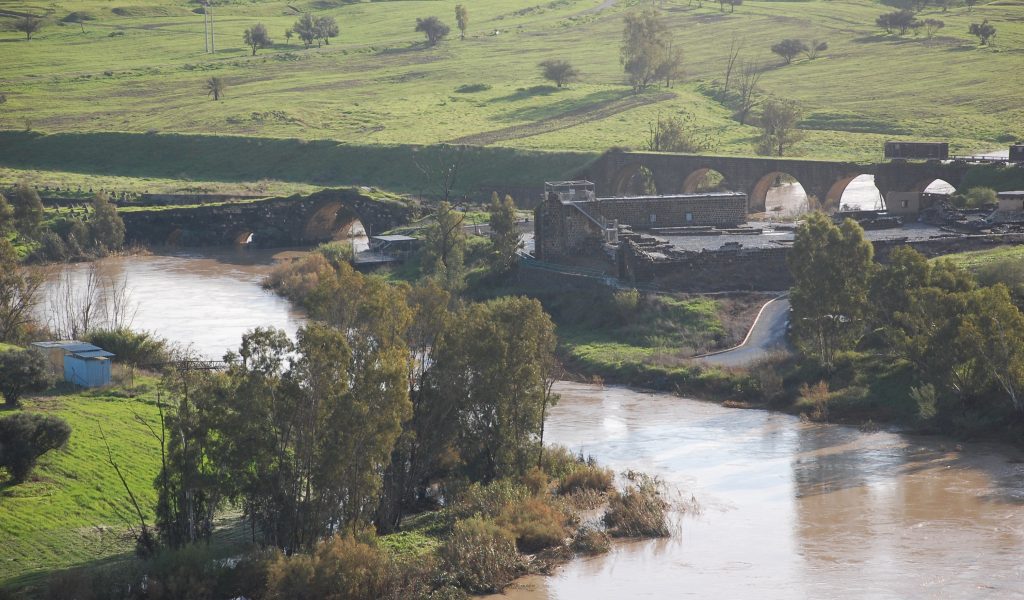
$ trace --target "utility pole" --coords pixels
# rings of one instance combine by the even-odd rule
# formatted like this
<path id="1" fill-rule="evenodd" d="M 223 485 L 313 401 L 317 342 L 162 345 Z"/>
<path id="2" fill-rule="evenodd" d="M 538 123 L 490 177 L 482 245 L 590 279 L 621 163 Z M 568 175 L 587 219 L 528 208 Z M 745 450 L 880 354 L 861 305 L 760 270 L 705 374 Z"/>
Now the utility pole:
<path id="1" fill-rule="evenodd" d="M 216 53 L 215 42 L 215 35 L 214 20 L 213 5 L 212 1 L 208 3 L 210 18 L 210 41 L 211 53 Z"/>
<path id="2" fill-rule="evenodd" d="M 206 53 L 215 53 L 214 22 L 214 18 L 212 2 L 211 1 L 202 2 L 204 19 L 204 44 Z"/>

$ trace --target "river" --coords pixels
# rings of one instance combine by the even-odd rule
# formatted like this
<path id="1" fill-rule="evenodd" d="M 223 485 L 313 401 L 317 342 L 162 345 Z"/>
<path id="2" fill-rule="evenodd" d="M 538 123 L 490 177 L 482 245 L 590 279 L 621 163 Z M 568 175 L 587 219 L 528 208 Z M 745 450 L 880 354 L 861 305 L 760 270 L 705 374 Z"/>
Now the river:
<path id="1" fill-rule="evenodd" d="M 607 556 L 570 561 L 549 577 L 526 577 L 504 595 L 515 600 L 590 600 L 605 598 L 1024 598 L 1024 463 L 1019 452 L 1003 447 L 969 443 L 961 451 L 952 441 L 882 432 L 864 433 L 849 427 L 804 423 L 791 416 L 756 410 L 731 409 L 698 400 L 563 382 L 557 388 L 563 399 L 549 413 L 545 439 L 585 452 L 617 470 L 638 469 L 658 475 L 684 498 L 694 497 L 702 509 L 696 514 L 675 514 L 676 535 L 668 539 L 620 543 Z M 98 263 L 102 273 L 124 278 L 138 307 L 134 324 L 214 357 L 237 345 L 243 332 L 256 326 L 277 326 L 293 334 L 304 318 L 285 301 L 261 289 L 258 283 L 276 259 L 289 257 L 289 253 L 235 249 L 106 259 Z M 74 265 L 72 275 L 83 279 L 87 265 Z"/>

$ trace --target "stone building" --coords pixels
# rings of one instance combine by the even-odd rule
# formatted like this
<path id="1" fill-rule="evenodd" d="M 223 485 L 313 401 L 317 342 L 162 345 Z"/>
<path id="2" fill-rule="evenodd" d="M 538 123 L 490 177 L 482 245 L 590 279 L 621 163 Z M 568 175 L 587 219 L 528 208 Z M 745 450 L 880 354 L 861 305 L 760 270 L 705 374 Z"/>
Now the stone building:
<path id="1" fill-rule="evenodd" d="M 536 256 L 542 260 L 571 255 L 584 255 L 600 252 L 605 243 L 617 243 L 620 226 L 638 230 L 696 226 L 730 228 L 741 225 L 746 222 L 747 196 L 741 193 L 708 193 L 602 198 L 596 197 L 593 183 L 586 181 L 546 182 L 544 200 L 535 211 Z"/>

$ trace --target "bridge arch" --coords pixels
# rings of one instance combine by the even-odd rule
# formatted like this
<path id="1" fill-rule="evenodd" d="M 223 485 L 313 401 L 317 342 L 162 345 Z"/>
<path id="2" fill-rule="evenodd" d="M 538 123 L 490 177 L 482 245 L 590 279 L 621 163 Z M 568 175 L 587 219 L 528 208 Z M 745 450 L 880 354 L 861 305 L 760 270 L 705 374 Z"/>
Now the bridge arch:
<path id="1" fill-rule="evenodd" d="M 617 172 L 612 181 L 612 195 L 616 196 L 635 195 L 649 195 L 659 193 L 657 187 L 653 170 L 642 162 L 634 162 L 623 166 Z"/>
<path id="2" fill-rule="evenodd" d="M 952 193 L 958 190 L 956 187 L 947 181 L 943 179 L 935 177 L 931 177 L 920 180 L 916 183 L 912 191 L 922 193 L 926 192 L 933 193 Z"/>
<path id="3" fill-rule="evenodd" d="M 228 235 L 230 244 L 237 246 L 242 246 L 251 244 L 255 238 L 255 233 L 252 229 L 245 227 L 247 228 L 240 228 L 232 230 Z"/>
<path id="4" fill-rule="evenodd" d="M 844 197 L 853 194 L 862 195 L 866 201 L 871 187 L 877 196 L 869 206 L 857 199 L 861 210 L 872 210 L 875 206 L 884 207 L 884 200 L 880 191 L 874 183 L 874 175 L 863 173 L 843 177 L 835 181 L 829 189 L 823 204 L 824 209 L 831 212 L 842 208 L 848 202 L 844 202 Z"/>
<path id="5" fill-rule="evenodd" d="M 728 189 L 727 181 L 727 177 L 719 171 L 711 167 L 701 167 L 689 173 L 684 180 L 680 192 L 683 193 L 696 193 L 704 191 L 712 191 L 720 189 Z"/>
<path id="6" fill-rule="evenodd" d="M 365 228 L 357 213 L 340 201 L 335 200 L 322 203 L 314 212 L 306 218 L 302 233 L 302 238 L 310 242 L 334 240 L 341 239 L 348 236 L 357 223 L 361 229 Z"/>
<path id="7" fill-rule="evenodd" d="M 785 204 L 790 204 L 790 211 L 795 213 L 811 208 L 815 202 L 807 192 L 806 187 L 795 177 L 791 174 L 783 171 L 774 171 L 764 174 L 757 179 L 748 192 L 748 212 L 755 212 L 768 211 L 780 206 L 785 211 Z M 784 192 L 790 197 L 775 201 L 771 207 L 768 202 L 771 191 L 784 185 L 792 186 Z M 792 180 L 792 183 L 783 183 L 787 179 Z M 792 197 L 799 194 L 800 198 Z M 771 194 L 777 198 L 778 194 Z M 796 202 L 798 206 L 791 206 Z"/>

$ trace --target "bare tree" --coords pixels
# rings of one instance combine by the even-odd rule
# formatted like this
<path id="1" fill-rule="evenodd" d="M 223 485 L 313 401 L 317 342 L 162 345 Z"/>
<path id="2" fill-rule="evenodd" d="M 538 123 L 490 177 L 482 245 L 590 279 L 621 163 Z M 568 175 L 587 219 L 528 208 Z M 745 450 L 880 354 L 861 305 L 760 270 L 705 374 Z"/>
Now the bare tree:
<path id="1" fill-rule="evenodd" d="M 31 40 L 33 34 L 42 29 L 43 23 L 42 19 L 32 16 L 26 16 L 15 21 L 14 26 L 15 30 L 26 34 L 26 39 Z"/>
<path id="2" fill-rule="evenodd" d="M 759 102 L 756 98 L 758 88 L 758 84 L 763 72 L 758 63 L 748 62 L 744 62 L 741 69 L 739 83 L 739 104 L 737 110 L 736 116 L 741 124 L 745 124 L 752 110 L 756 107 Z"/>
<path id="3" fill-rule="evenodd" d="M 729 89 L 732 75 L 737 63 L 738 58 L 743 45 L 734 34 L 732 38 L 728 55 L 723 88 L 723 93 L 727 93 Z"/>
<path id="4" fill-rule="evenodd" d="M 443 144 L 437 147 L 420 149 L 414 156 L 413 161 L 419 171 L 425 175 L 427 187 L 437 192 L 446 203 L 450 201 L 451 191 L 455 184 L 466 150 L 466 146 Z"/>
<path id="5" fill-rule="evenodd" d="M 58 276 L 56 285 L 49 295 L 49 327 L 54 335 L 63 339 L 75 339 L 86 336 L 90 332 L 103 328 L 113 329 L 130 328 L 137 311 L 125 278 L 103 277 L 93 263 L 80 280 L 70 267 L 65 267 Z"/>

